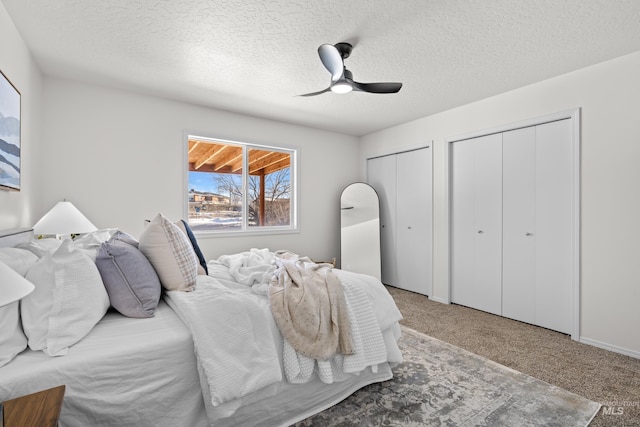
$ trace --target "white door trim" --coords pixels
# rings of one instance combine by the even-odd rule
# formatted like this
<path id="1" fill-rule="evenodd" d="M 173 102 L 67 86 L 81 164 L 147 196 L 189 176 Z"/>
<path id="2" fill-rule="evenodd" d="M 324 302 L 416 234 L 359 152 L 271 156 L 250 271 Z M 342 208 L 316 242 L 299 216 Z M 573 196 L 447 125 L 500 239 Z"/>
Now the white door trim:
<path id="1" fill-rule="evenodd" d="M 580 143 L 581 139 L 580 108 L 577 108 L 534 118 L 459 135 L 445 139 L 444 161 L 445 183 L 445 199 L 443 216 L 447 233 L 447 237 L 445 241 L 445 248 L 446 267 L 445 278 L 447 291 L 445 300 L 439 298 L 434 300 L 444 303 L 451 303 L 451 229 L 450 216 L 451 208 L 450 185 L 451 177 L 450 152 L 452 143 L 463 140 L 542 124 L 565 119 L 571 119 L 573 126 L 573 172 L 574 176 L 573 217 L 573 244 L 574 248 L 572 261 L 573 269 L 573 322 L 571 336 L 572 340 L 579 340 L 580 334 L 580 267 L 581 257 L 580 250 L 581 246 L 580 237 L 580 204 L 581 184 L 580 179 L 581 173 L 580 169 L 581 159 Z"/>

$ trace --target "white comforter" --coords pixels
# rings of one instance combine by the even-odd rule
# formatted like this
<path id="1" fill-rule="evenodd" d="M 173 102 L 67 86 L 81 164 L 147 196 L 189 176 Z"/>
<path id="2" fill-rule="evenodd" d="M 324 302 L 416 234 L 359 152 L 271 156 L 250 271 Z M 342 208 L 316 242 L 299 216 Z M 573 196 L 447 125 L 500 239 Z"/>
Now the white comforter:
<path id="1" fill-rule="evenodd" d="M 206 377 L 213 406 L 238 398 L 281 380 L 282 376 L 273 334 L 264 308 L 247 296 L 226 287 L 209 276 L 198 276 L 195 290 L 191 292 L 168 291 L 166 300 L 191 331 L 197 357 Z"/>
<path id="2" fill-rule="evenodd" d="M 274 254 L 265 249 L 253 249 L 249 252 L 225 256 L 208 263 L 210 276 L 199 276 L 195 292 L 167 292 L 167 301 L 192 331 L 198 359 L 208 384 L 204 385 L 214 407 L 244 396 L 281 380 L 283 370 L 288 382 L 305 384 L 316 373 L 322 382 L 329 383 L 343 380 L 346 374 L 360 372 L 368 367 L 375 372 L 379 363 L 401 361 L 401 354 L 389 354 L 382 332 L 401 319 L 401 315 L 384 286 L 373 277 L 336 270 L 344 289 L 357 354 L 346 356 L 338 355 L 326 361 L 313 360 L 297 353 L 279 334 L 270 313 L 266 292 L 275 267 L 272 263 Z M 278 356 L 282 353 L 282 365 Z"/>

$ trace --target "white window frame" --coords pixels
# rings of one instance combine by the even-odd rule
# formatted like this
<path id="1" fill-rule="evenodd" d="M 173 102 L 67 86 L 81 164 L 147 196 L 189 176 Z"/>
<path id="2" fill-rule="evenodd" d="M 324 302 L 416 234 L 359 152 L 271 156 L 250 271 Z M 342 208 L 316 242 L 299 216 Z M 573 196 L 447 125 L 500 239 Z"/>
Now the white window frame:
<path id="1" fill-rule="evenodd" d="M 189 168 L 188 161 L 189 141 L 191 137 L 202 140 L 243 146 L 243 163 L 242 186 L 243 190 L 242 211 L 242 223 L 240 229 L 232 230 L 210 230 L 194 229 L 193 232 L 199 237 L 217 237 L 299 233 L 299 216 L 298 201 L 300 197 L 298 184 L 299 158 L 299 147 L 283 145 L 278 146 L 256 142 L 239 141 L 226 138 L 219 138 L 202 132 L 190 131 L 185 131 L 183 135 L 183 177 L 184 181 L 182 198 L 183 208 L 183 217 L 188 219 L 189 207 Z M 251 148 L 288 152 L 291 160 L 290 169 L 290 224 L 286 226 L 248 226 L 248 219 L 247 215 L 248 209 L 248 160 L 247 151 Z"/>

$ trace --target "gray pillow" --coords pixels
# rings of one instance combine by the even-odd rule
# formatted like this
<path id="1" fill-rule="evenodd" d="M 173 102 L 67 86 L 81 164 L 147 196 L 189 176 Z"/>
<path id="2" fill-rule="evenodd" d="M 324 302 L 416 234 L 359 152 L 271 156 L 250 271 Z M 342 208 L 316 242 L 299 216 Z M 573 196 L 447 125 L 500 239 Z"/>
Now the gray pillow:
<path id="1" fill-rule="evenodd" d="M 114 233 L 111 239 L 114 240 L 119 240 L 129 244 L 135 247 L 136 248 L 138 248 L 139 244 L 137 240 L 134 237 L 127 233 L 119 230 Z"/>
<path id="2" fill-rule="evenodd" d="M 103 243 L 100 248 L 96 259 L 96 263 L 109 297 L 112 306 L 122 314 L 128 317 L 141 318 L 153 317 L 161 295 L 161 285 L 157 274 L 150 262 L 140 250 L 122 240 L 115 238 Z"/>

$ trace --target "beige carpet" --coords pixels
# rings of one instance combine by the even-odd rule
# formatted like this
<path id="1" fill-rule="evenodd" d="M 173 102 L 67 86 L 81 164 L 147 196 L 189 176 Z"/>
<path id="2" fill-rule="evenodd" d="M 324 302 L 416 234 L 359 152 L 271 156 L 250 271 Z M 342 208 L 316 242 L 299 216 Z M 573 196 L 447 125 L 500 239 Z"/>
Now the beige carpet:
<path id="1" fill-rule="evenodd" d="M 621 427 L 640 426 L 640 360 L 573 341 L 566 335 L 454 304 L 447 305 L 431 301 L 426 297 L 392 287 L 388 287 L 404 317 L 402 324 L 436 338 L 472 352 L 511 368 L 604 405 L 589 426 L 594 427 Z M 639 333 L 637 329 L 629 333 Z"/>

